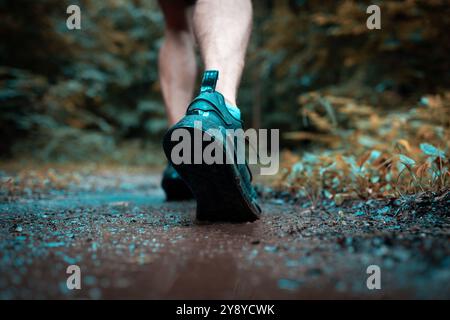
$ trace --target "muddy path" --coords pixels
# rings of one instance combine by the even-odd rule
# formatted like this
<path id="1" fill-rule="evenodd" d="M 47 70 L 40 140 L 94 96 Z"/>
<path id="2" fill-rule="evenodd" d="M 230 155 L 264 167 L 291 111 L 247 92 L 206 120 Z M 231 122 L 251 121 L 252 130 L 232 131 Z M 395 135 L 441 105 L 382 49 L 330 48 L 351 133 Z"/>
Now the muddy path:
<path id="1" fill-rule="evenodd" d="M 399 210 L 395 204 L 379 201 L 349 204 L 340 207 L 329 205 L 314 210 L 300 201 L 288 201 L 265 194 L 262 204 L 264 214 L 258 222 L 243 224 L 199 224 L 194 221 L 195 201 L 167 203 L 160 187 L 158 174 L 137 174 L 112 171 L 86 177 L 82 187 L 27 193 L 15 198 L 4 198 L 0 203 L 0 299 L 20 298 L 95 299 L 124 298 L 164 299 L 168 298 L 193 299 L 237 299 L 386 298 L 450 298 L 450 262 L 448 197 L 440 198 L 436 208 L 433 203 L 422 210 Z M 381 272 L 381 290 L 369 290 L 365 284 L 369 275 L 365 272 L 369 265 L 379 265 Z M 68 290 L 66 284 L 68 265 L 78 265 L 81 270 L 81 290 Z M 4 178 L 11 173 L 2 172 Z"/>

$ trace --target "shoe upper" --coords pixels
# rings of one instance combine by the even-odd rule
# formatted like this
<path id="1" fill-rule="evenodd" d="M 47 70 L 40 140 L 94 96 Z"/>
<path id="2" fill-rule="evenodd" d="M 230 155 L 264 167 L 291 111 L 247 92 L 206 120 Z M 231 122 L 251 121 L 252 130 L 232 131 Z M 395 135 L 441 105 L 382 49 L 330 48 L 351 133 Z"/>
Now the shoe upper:
<path id="1" fill-rule="evenodd" d="M 202 83 L 200 93 L 190 104 L 185 115 L 202 115 L 208 117 L 210 116 L 212 121 L 221 123 L 221 125 L 227 129 L 243 129 L 243 124 L 242 120 L 236 118 L 231 114 L 226 105 L 223 95 L 215 90 L 215 85 L 218 75 L 218 71 L 206 71 Z"/>

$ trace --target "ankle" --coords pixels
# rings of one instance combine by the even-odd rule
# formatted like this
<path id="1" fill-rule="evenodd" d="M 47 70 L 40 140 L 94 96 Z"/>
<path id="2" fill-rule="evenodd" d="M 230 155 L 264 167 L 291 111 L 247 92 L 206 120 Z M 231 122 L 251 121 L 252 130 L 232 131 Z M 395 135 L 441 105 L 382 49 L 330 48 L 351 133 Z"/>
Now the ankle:
<path id="1" fill-rule="evenodd" d="M 228 110 L 233 117 L 239 120 L 241 119 L 241 112 L 239 108 L 236 105 L 230 104 L 226 101 L 225 100 L 225 104 Z"/>
<path id="2" fill-rule="evenodd" d="M 224 99 L 227 106 L 234 106 L 236 107 L 237 105 L 235 99 L 229 99 L 225 96 L 224 95 Z"/>

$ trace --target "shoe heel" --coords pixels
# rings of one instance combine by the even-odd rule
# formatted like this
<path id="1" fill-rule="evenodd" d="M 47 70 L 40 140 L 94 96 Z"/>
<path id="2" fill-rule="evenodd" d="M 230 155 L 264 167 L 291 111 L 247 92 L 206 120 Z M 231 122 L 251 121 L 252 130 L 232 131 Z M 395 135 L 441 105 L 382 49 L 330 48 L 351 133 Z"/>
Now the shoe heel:
<path id="1" fill-rule="evenodd" d="M 241 185 L 241 178 L 239 172 L 233 164 L 194 164 L 194 155 L 192 149 L 195 147 L 191 145 L 191 162 L 187 164 L 186 163 L 176 164 L 172 161 L 171 156 L 172 151 L 179 142 L 171 139 L 174 130 L 182 128 L 188 131 L 192 142 L 197 130 L 193 125 L 194 117 L 186 117 L 182 121 L 168 131 L 164 137 L 163 146 L 166 156 L 182 178 L 189 186 L 197 200 L 197 220 L 202 221 L 218 221 L 239 222 L 256 221 L 259 217 L 260 209 L 254 202 Z M 207 143 L 202 143 L 201 151 L 202 155 Z"/>

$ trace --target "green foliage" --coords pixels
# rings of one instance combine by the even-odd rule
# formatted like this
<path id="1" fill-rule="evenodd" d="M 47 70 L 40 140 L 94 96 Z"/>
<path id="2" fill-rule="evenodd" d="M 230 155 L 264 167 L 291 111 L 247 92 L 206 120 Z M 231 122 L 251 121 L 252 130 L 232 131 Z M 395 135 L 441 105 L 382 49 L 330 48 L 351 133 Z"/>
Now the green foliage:
<path id="1" fill-rule="evenodd" d="M 0 70 L 0 98 L 2 111 L 0 115 L 0 132 L 4 138 L 0 144 L 1 153 L 31 153 L 42 159 L 87 159 L 112 153 L 123 139 L 138 139 L 161 135 L 166 126 L 166 122 L 157 82 L 157 58 L 163 24 L 162 17 L 154 1 L 98 1 L 94 0 L 66 1 L 43 0 L 30 1 L 0 2 L 0 28 L 4 42 L 1 47 L 0 55 L 3 66 Z M 78 3 L 82 10 L 82 30 L 67 30 L 65 23 L 67 5 Z M 14 33 L 14 38 L 5 36 Z"/>
<path id="2" fill-rule="evenodd" d="M 405 196 L 405 194 L 430 191 L 439 192 L 450 189 L 450 161 L 445 154 L 450 148 L 450 126 L 447 120 L 442 120 L 450 114 L 450 93 L 444 95 L 426 96 L 421 100 L 430 102 L 426 104 L 419 103 L 416 108 L 406 111 L 392 111 L 383 115 L 376 114 L 374 107 L 367 105 L 357 105 L 352 99 L 312 94 L 305 98 L 306 106 L 323 104 L 325 100 L 334 109 L 335 124 L 326 112 L 316 114 L 311 118 L 321 132 L 314 135 L 307 132 L 292 132 L 287 136 L 295 141 L 306 139 L 313 141 L 315 147 L 312 151 L 301 154 L 285 153 L 283 173 L 280 175 L 279 186 L 315 200 L 324 197 L 332 199 L 339 203 L 346 199 L 357 198 L 371 198 Z"/>

